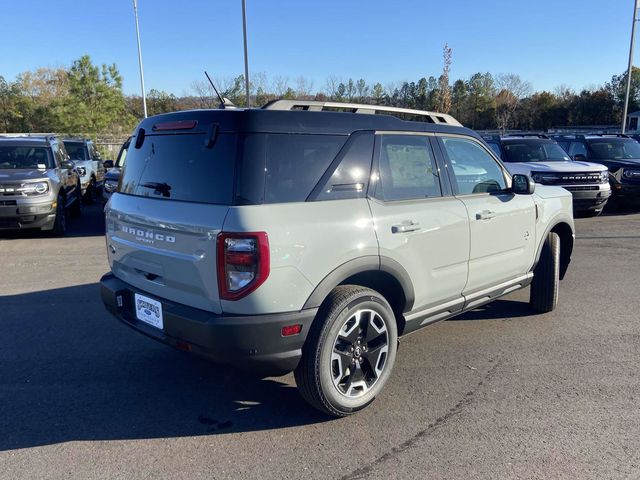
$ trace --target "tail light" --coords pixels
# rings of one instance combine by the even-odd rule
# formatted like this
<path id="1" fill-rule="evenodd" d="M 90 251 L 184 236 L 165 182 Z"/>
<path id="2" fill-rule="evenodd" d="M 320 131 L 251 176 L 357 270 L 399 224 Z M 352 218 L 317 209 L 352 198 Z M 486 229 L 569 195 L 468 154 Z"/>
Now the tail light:
<path id="1" fill-rule="evenodd" d="M 237 300 L 256 290 L 268 277 L 270 270 L 270 263 L 268 238 L 266 232 L 234 233 L 223 232 L 217 236 L 217 264 L 219 295 L 222 300 Z"/>

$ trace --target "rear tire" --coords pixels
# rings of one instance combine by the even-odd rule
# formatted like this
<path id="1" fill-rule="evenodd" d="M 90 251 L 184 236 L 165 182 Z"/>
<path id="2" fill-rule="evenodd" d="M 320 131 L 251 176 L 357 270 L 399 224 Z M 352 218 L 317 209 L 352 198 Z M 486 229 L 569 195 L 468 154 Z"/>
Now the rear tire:
<path id="1" fill-rule="evenodd" d="M 64 236 L 67 230 L 66 217 L 66 201 L 64 196 L 58 194 L 57 201 L 56 212 L 52 234 L 55 236 Z"/>
<path id="2" fill-rule="evenodd" d="M 530 304 L 533 309 L 541 313 L 547 313 L 552 311 L 556 308 L 558 300 L 559 290 L 560 254 L 560 239 L 557 233 L 550 232 L 542 248 L 540 260 L 534 270 L 534 275 L 530 292 Z"/>
<path id="3" fill-rule="evenodd" d="M 385 298 L 376 291 L 361 286 L 343 285 L 335 288 L 321 306 L 302 351 L 302 358 L 294 374 L 298 388 L 303 398 L 315 408 L 328 415 L 335 417 L 343 417 L 354 413 L 368 406 L 382 390 L 392 371 L 397 351 L 397 327 L 394 313 Z"/>

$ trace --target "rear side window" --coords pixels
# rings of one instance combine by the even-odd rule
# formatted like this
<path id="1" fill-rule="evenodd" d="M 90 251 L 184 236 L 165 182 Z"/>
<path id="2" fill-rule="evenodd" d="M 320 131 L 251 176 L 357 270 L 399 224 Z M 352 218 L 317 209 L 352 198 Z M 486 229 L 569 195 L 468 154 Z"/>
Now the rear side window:
<path id="1" fill-rule="evenodd" d="M 491 149 L 496 155 L 498 158 L 502 158 L 502 155 L 501 150 L 499 144 L 491 142 L 492 143 L 488 143 L 488 144 Z"/>
<path id="2" fill-rule="evenodd" d="M 120 192 L 126 194 L 170 200 L 215 204 L 230 205 L 233 200 L 234 170 L 238 139 L 237 135 L 219 134 L 213 146 L 209 148 L 205 145 L 205 134 L 182 134 L 180 135 L 147 135 L 140 149 L 134 148 L 135 138 L 132 140 L 123 174 Z"/>
<path id="3" fill-rule="evenodd" d="M 237 204 L 251 204 L 297 202 L 305 201 L 330 165 L 346 141 L 347 136 L 296 134 L 249 134 L 244 138 L 236 194 Z"/>
<path id="4" fill-rule="evenodd" d="M 267 134 L 266 157 L 265 203 L 272 203 L 305 201 L 309 194 L 336 156 L 347 138 L 341 136 Z"/>
<path id="5" fill-rule="evenodd" d="M 379 168 L 380 180 L 376 192 L 376 197 L 386 201 L 417 199 L 442 196 L 437 167 L 432 152 L 429 140 L 426 136 L 410 135 L 381 135 L 380 139 L 379 160 Z"/>
<path id="6" fill-rule="evenodd" d="M 355 136 L 351 142 L 345 146 L 338 159 L 339 164 L 327 172 L 328 176 L 317 196 L 317 200 L 332 200 L 362 198 L 366 196 L 372 161 L 374 142 L 374 137 L 372 133 L 366 133 Z"/>
<path id="7" fill-rule="evenodd" d="M 571 142 L 570 144 L 568 154 L 573 157 L 578 154 L 585 155 L 583 156 L 587 157 L 587 150 L 585 144 L 582 142 Z"/>

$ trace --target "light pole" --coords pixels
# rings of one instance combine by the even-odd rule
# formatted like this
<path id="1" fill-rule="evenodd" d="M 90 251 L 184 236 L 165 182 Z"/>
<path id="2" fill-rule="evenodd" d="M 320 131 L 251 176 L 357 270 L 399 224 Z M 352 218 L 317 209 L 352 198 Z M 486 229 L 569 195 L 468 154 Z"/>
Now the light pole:
<path id="1" fill-rule="evenodd" d="M 246 16 L 246 0 L 242 0 L 242 16 L 243 28 L 244 50 L 244 56 L 245 78 L 246 102 L 247 109 L 250 107 L 250 98 L 249 81 L 248 58 L 247 39 Z"/>
<path id="2" fill-rule="evenodd" d="M 633 64 L 633 57 L 635 34 L 635 30 L 636 22 L 638 21 L 637 17 L 638 3 L 639 0 L 634 0 L 634 6 L 633 15 L 631 36 L 629 54 L 628 68 L 627 73 L 627 80 L 626 91 L 623 115 L 622 121 L 621 132 L 623 134 L 625 133 L 628 110 L 629 98 L 630 94 L 631 80 Z"/>
<path id="3" fill-rule="evenodd" d="M 134 13 L 135 17 L 136 31 L 137 39 L 138 57 L 140 74 L 140 78 L 142 95 L 144 118 L 147 118 L 147 109 L 145 89 L 143 68 L 141 50 L 140 38 L 138 16 L 137 4 L 137 0 L 133 0 Z"/>

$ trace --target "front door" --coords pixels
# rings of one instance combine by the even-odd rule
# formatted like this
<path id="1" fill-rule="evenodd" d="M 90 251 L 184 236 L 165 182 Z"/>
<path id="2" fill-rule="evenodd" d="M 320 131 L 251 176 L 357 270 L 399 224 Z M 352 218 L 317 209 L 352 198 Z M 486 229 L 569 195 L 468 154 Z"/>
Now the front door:
<path id="1" fill-rule="evenodd" d="M 512 280 L 528 273 L 531 269 L 536 251 L 535 238 L 536 213 L 534 201 L 531 195 L 515 195 L 508 190 L 509 177 L 502 166 L 479 141 L 471 137 L 453 136 L 440 136 L 439 142 L 447 162 L 447 166 L 457 198 L 463 202 L 468 214 L 470 229 L 470 252 L 468 281 L 463 293 L 468 294 Z"/>

